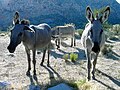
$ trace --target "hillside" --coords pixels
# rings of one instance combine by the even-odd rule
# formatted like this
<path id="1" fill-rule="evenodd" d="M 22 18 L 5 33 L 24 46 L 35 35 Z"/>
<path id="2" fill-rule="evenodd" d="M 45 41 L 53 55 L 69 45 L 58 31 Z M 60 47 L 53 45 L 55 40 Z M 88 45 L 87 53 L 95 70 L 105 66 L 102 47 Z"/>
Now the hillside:
<path id="1" fill-rule="evenodd" d="M 0 0 L 0 27 L 1 29 L 5 29 L 12 24 L 12 19 L 15 12 L 15 11 L 19 11 L 21 16 L 21 18 L 25 18 L 30 20 L 32 24 L 37 24 L 45 22 L 51 25 L 52 27 L 58 25 L 62 25 L 66 23 L 75 23 L 78 29 L 84 27 L 85 23 L 87 22 L 85 16 L 85 10 L 86 6 L 90 5 L 92 9 L 99 9 L 108 5 L 110 5 L 111 9 L 111 14 L 109 19 L 109 23 L 113 24 L 118 23 L 120 23 L 120 4 L 117 3 L 116 0 L 28 0 L 30 1 L 24 0 Z"/>

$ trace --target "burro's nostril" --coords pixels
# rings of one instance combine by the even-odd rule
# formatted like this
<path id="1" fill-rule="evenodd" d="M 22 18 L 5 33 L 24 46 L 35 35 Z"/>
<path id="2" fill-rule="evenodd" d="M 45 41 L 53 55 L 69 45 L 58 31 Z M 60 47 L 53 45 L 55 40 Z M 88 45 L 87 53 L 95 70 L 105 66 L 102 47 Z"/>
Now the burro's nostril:
<path id="1" fill-rule="evenodd" d="M 100 51 L 100 47 L 98 43 L 99 42 L 94 42 L 94 47 L 93 45 L 92 51 L 96 53 Z"/>

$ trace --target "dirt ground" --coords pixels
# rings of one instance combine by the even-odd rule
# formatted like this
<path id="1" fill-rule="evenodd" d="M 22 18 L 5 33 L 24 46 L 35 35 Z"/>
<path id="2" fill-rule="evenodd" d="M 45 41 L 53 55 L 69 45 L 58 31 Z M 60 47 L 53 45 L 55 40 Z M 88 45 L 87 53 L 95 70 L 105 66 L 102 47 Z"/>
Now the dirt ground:
<path id="1" fill-rule="evenodd" d="M 31 70 L 31 76 L 28 77 L 26 74 L 27 68 L 27 64 L 28 66 L 26 54 L 24 47 L 21 43 L 17 48 L 14 54 L 10 54 L 7 49 L 7 47 L 9 43 L 9 36 L 7 35 L 0 36 L 0 82 L 2 82 L 6 81 L 10 83 L 15 90 L 26 90 L 30 88 L 35 85 L 38 86 L 40 86 L 41 90 L 45 90 L 48 86 L 52 86 L 56 84 L 57 83 L 68 81 L 76 81 L 86 79 L 87 74 L 87 70 L 86 67 L 87 62 L 84 51 L 80 43 L 80 39 L 78 39 L 76 40 L 77 46 L 73 47 L 70 47 L 70 41 L 69 39 L 63 42 L 60 50 L 55 49 L 51 49 L 50 62 L 50 67 L 48 67 L 46 66 L 47 56 L 44 65 L 44 67 L 40 66 L 41 59 L 42 57 L 42 53 L 37 54 L 36 57 L 37 65 L 36 63 L 36 67 L 37 75 L 35 79 L 33 76 L 33 70 Z M 89 81 L 92 83 L 96 86 L 98 90 L 120 90 L 120 41 L 110 41 L 109 44 L 113 45 L 113 52 L 109 57 L 105 57 L 101 55 L 99 55 L 97 64 L 96 69 L 96 80 Z M 64 58 L 63 60 L 63 55 L 67 53 L 68 54 L 72 52 L 77 53 L 79 58 L 76 63 L 69 62 L 65 62 Z"/>

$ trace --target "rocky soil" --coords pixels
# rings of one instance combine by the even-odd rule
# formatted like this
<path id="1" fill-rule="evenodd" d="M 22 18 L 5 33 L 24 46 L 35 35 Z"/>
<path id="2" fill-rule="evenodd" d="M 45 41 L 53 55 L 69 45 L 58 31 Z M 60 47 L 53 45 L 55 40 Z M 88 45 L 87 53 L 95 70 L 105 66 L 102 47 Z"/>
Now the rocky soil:
<path id="1" fill-rule="evenodd" d="M 86 79 L 87 71 L 86 66 L 87 62 L 84 51 L 80 43 L 80 39 L 77 39 L 77 46 L 73 47 L 70 47 L 70 41 L 69 39 L 63 42 L 60 50 L 55 49 L 51 49 L 50 62 L 50 67 L 47 67 L 46 63 L 47 59 L 47 56 L 44 65 L 44 67 L 40 66 L 41 59 L 42 57 L 42 53 L 37 54 L 36 57 L 37 65 L 36 63 L 37 76 L 35 77 L 33 77 L 33 70 L 31 70 L 31 76 L 28 77 L 26 74 L 27 68 L 27 60 L 26 53 L 24 49 L 24 46 L 21 44 L 18 46 L 14 54 L 10 54 L 7 49 L 7 47 L 9 43 L 9 36 L 7 35 L 1 35 L 0 38 L 0 82 L 5 82 L 3 81 L 9 82 L 12 86 L 13 90 L 25 90 L 32 89 L 33 86 L 36 86 L 41 88 L 41 90 L 46 90 L 48 87 L 56 85 L 62 82 L 70 82 L 82 80 Z M 94 86 L 94 90 L 120 90 L 120 41 L 110 41 L 109 44 L 113 45 L 113 52 L 109 57 L 105 57 L 101 55 L 99 55 L 97 65 L 96 76 L 96 80 L 92 80 L 89 82 L 85 82 L 91 84 L 91 86 Z M 75 63 L 70 62 L 72 61 L 67 62 L 63 59 L 63 55 L 67 53 L 68 54 L 72 52 L 77 53 L 79 58 Z M 81 88 L 79 87 L 78 87 L 79 89 Z"/>

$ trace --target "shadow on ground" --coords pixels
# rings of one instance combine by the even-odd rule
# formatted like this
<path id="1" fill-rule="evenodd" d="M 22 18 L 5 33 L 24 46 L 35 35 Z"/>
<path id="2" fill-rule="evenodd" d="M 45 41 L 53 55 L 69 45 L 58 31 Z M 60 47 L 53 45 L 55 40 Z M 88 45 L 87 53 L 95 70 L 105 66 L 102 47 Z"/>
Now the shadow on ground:
<path id="1" fill-rule="evenodd" d="M 120 81 L 118 80 L 117 80 L 109 75 L 108 75 L 105 73 L 97 69 L 95 70 L 99 73 L 102 73 L 100 74 L 108 78 L 114 83 L 120 87 Z M 105 86 L 111 90 L 116 90 L 116 89 L 108 85 L 104 82 L 95 78 L 95 80 Z"/>
<path id="2" fill-rule="evenodd" d="M 49 73 L 50 84 L 49 82 L 48 86 L 47 84 L 45 90 L 46 90 L 50 87 L 57 85 L 61 83 L 68 83 L 69 81 L 63 79 L 59 74 L 59 73 L 54 70 L 51 66 L 47 66 L 43 65 L 43 66 Z M 78 90 L 79 89 L 75 89 L 78 88 L 77 85 L 74 90 Z"/>
<path id="3" fill-rule="evenodd" d="M 28 76 L 30 80 L 30 84 L 28 89 L 31 90 L 40 90 L 41 85 L 39 84 L 37 76 L 38 75 L 34 76 L 35 75 L 32 76 L 31 74 L 29 75 Z"/>
<path id="4" fill-rule="evenodd" d="M 120 60 L 120 54 L 119 56 L 116 52 L 112 51 L 111 51 L 110 55 L 105 56 L 106 58 L 116 60 Z"/>

